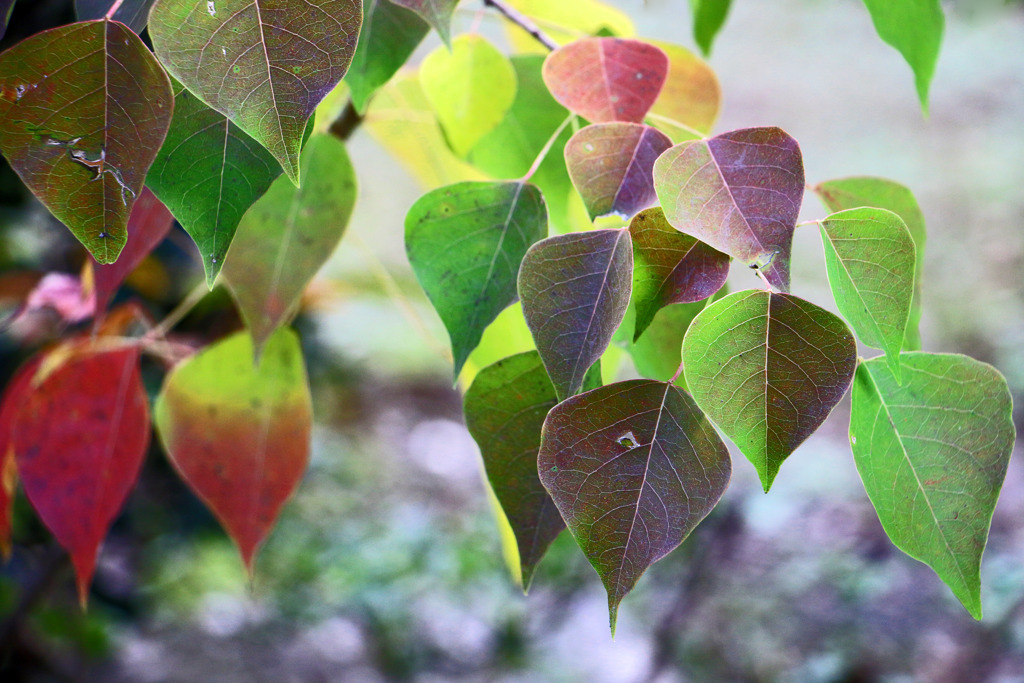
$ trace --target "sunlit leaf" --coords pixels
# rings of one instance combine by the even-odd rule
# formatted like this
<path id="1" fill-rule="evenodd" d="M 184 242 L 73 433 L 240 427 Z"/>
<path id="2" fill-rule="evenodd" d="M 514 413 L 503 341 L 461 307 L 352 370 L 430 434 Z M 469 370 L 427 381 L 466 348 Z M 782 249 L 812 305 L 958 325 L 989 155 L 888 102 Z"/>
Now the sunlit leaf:
<path id="1" fill-rule="evenodd" d="M 922 309 L 921 299 L 926 231 L 924 217 L 912 192 L 904 186 L 891 180 L 872 177 L 852 177 L 825 182 L 815 186 L 814 190 L 828 209 L 833 212 L 865 206 L 887 209 L 899 215 L 911 233 L 916 249 L 914 295 L 903 345 L 903 350 L 919 350 L 921 346 L 919 327 Z"/>
<path id="2" fill-rule="evenodd" d="M 0 400 L 0 550 L 6 560 L 11 556 L 11 542 L 13 505 L 17 480 L 17 469 L 15 459 L 14 432 L 21 409 L 34 389 L 32 382 L 41 363 L 45 357 L 45 353 L 38 353 L 21 366 L 9 381 Z"/>
<path id="3" fill-rule="evenodd" d="M 930 566 L 976 619 L 982 618 L 979 570 L 992 516 L 1015 440 L 1011 396 L 1004 378 L 991 366 L 961 355 L 911 353 L 901 356 L 903 385 L 898 384 L 881 357 L 863 362 L 857 370 L 852 395 L 850 439 L 856 464 L 868 495 L 888 536 L 899 549 Z"/>
<path id="4" fill-rule="evenodd" d="M 153 250 L 167 235 L 174 223 L 174 218 L 164 205 L 158 200 L 148 188 L 144 188 L 132 209 L 127 226 L 127 241 L 116 263 L 106 265 L 98 264 L 94 266 L 93 274 L 96 300 L 95 307 L 97 317 L 102 317 L 109 303 L 124 280 Z"/>
<path id="5" fill-rule="evenodd" d="M 902 219 L 890 210 L 862 207 L 832 214 L 821 222 L 821 228 L 829 282 L 839 310 L 865 345 L 884 350 L 894 376 L 900 381 L 900 353 L 913 294 L 915 259 L 914 241 Z"/>
<path id="6" fill-rule="evenodd" d="M 696 42 L 705 56 L 710 54 L 714 40 L 724 24 L 731 4 L 731 0 L 690 0 L 693 19 L 693 34 Z"/>
<path id="7" fill-rule="evenodd" d="M 595 123 L 618 121 L 641 123 L 661 92 L 669 67 L 668 58 L 661 49 L 642 41 L 613 38 L 585 38 L 569 44 L 553 52 L 547 57 L 543 69 L 544 80 L 555 99 L 572 111 Z"/>
<path id="8" fill-rule="evenodd" d="M 63 362 L 53 360 L 58 352 L 51 353 L 34 375 L 16 416 L 12 443 L 22 487 L 41 519 L 71 556 L 76 574 L 80 602 L 85 603 L 100 544 L 136 481 L 148 446 L 150 430 L 147 396 L 141 380 L 138 348 L 94 350 L 86 342 L 68 350 Z"/>
<path id="9" fill-rule="evenodd" d="M 450 50 L 442 46 L 437 48 L 424 59 L 420 69 L 420 81 L 425 95 L 437 117 L 452 150 L 460 157 L 465 157 L 478 141 L 500 123 L 513 103 L 517 87 L 515 71 L 507 57 L 485 39 L 476 34 L 466 34 L 454 39 Z"/>
<path id="10" fill-rule="evenodd" d="M 551 410 L 545 422 L 538 462 L 540 478 L 577 542 L 599 574 L 608 594 L 611 627 L 614 634 L 618 605 L 648 567 L 677 547 L 713 508 L 726 489 L 732 470 L 727 448 L 691 398 L 677 387 L 647 379 L 615 383 L 568 399 Z"/>
<path id="11" fill-rule="evenodd" d="M 548 0 L 506 0 L 509 5 L 519 10 L 542 26 L 545 34 L 559 44 L 569 43 L 583 35 L 611 35 L 627 38 L 635 35 L 634 25 L 627 14 L 605 2 L 594 0 L 559 0 L 555 2 Z M 517 52 L 546 54 L 547 49 L 538 41 L 512 22 L 505 22 L 508 38 Z"/>
<path id="12" fill-rule="evenodd" d="M 0 149 L 26 185 L 53 214 L 70 229 L 100 263 L 113 263 L 126 241 L 128 216 L 149 168 L 166 135 L 174 104 L 167 75 L 137 35 L 118 22 L 96 21 L 66 25 L 34 35 L 0 55 Z"/>
<path id="13" fill-rule="evenodd" d="M 693 321 L 684 339 L 682 353 L 688 386 L 699 406 L 743 452 L 757 470 L 765 491 L 770 487 L 783 461 L 820 426 L 845 393 L 853 378 L 857 354 L 855 338 L 842 320 L 814 304 L 790 295 L 748 289 L 730 295 L 710 305 Z"/>
<path id="14" fill-rule="evenodd" d="M 301 166 L 306 179 L 298 189 L 286 177 L 280 176 L 244 215 L 230 249 L 222 275 L 252 335 L 257 353 L 269 337 L 295 309 L 306 286 L 332 253 L 343 235 L 356 200 L 356 178 L 344 144 L 336 138 L 325 134 L 312 135 L 304 150 Z"/>
<path id="15" fill-rule="evenodd" d="M 940 50 L 944 29 L 944 17 L 940 0 L 864 0 L 879 37 L 901 53 L 914 72 L 915 84 L 923 110 L 927 113 L 929 88 Z"/>
<path id="16" fill-rule="evenodd" d="M 206 503 L 235 542 L 250 573 L 255 552 L 273 526 L 282 507 L 297 486 L 308 464 L 312 423 L 310 395 L 298 337 L 287 327 L 277 331 L 265 344 L 258 366 L 254 364 L 254 350 L 249 333 L 239 333 L 212 345 L 175 367 L 167 377 L 154 408 L 154 422 L 169 459 L 188 486 Z"/>
<path id="17" fill-rule="evenodd" d="M 663 154 L 656 163 L 654 172 L 655 186 L 667 219 L 674 227 L 751 266 L 760 268 L 770 283 L 783 291 L 788 291 L 792 238 L 805 188 L 802 158 L 796 141 L 778 127 L 739 129 L 710 139 L 680 143 Z"/>
<path id="18" fill-rule="evenodd" d="M 124 0 L 115 12 L 111 19 L 124 23 L 136 33 L 141 34 L 148 22 L 149 10 L 156 0 Z M 112 6 L 115 0 L 75 0 L 75 11 L 79 20 L 92 20 L 104 18 Z"/>
<path id="19" fill-rule="evenodd" d="M 633 299 L 636 310 L 636 321 L 633 339 L 639 338 L 661 308 L 669 304 L 690 303 L 704 300 L 722 288 L 728 276 L 730 257 L 691 236 L 676 230 L 667 222 L 660 206 L 638 213 L 631 221 L 629 231 L 633 245 L 634 259 Z"/>
<path id="20" fill-rule="evenodd" d="M 528 248 L 547 234 L 547 218 L 543 198 L 535 186 L 517 182 L 466 182 L 438 189 L 420 198 L 406 216 L 406 251 L 416 276 L 448 330 L 454 357 L 454 374 L 458 376 L 466 359 L 479 342 L 486 327 L 517 298 L 516 284 L 521 262 Z"/>
<path id="21" fill-rule="evenodd" d="M 566 144 L 564 153 L 569 174 L 575 186 L 580 193 L 591 217 L 615 213 L 626 219 L 657 202 L 652 175 L 655 160 L 673 144 L 668 137 L 656 129 L 642 124 L 615 122 L 587 126 L 579 130 Z"/>
<path id="22" fill-rule="evenodd" d="M 623 317 L 629 302 L 633 260 L 631 246 L 627 230 L 596 230 L 588 232 L 555 236 L 537 243 L 527 252 L 520 269 L 518 288 L 525 317 L 545 367 L 560 400 L 580 392 L 587 370 L 601 357 Z"/>
<path id="23" fill-rule="evenodd" d="M 451 37 L 451 17 L 459 0 L 390 0 L 396 4 L 407 8 L 419 14 L 428 24 L 435 29 L 445 44 L 450 46 L 452 42 Z"/>
<path id="24" fill-rule="evenodd" d="M 717 77 L 708 64 L 688 50 L 680 46 L 658 41 L 650 41 L 665 52 L 669 60 L 668 74 L 663 89 L 649 112 L 651 123 L 668 134 L 673 140 L 679 142 L 701 136 L 693 133 L 708 134 L 717 119 L 721 103 L 721 90 Z M 682 128 L 674 123 L 681 124 L 688 128 Z"/>
<path id="25" fill-rule="evenodd" d="M 351 89 L 352 102 L 359 113 L 365 112 L 369 99 L 379 87 L 387 83 L 407 60 L 428 32 L 429 26 L 416 13 L 388 0 L 365 0 L 363 4 L 364 17 L 357 47 L 345 79 Z"/>
<path id="26" fill-rule="evenodd" d="M 362 16 L 360 0 L 158 0 L 151 11 L 149 29 L 155 50 L 170 74 L 207 105 L 223 114 L 271 152 L 294 183 L 299 183 L 299 155 L 306 125 L 320 101 L 342 80 L 355 51 Z"/>

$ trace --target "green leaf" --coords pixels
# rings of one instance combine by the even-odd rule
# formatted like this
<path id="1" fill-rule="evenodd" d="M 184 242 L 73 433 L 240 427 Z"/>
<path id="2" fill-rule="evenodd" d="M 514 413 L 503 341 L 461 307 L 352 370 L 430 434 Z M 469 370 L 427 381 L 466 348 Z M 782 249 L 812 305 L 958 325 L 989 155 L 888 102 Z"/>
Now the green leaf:
<path id="1" fill-rule="evenodd" d="M 540 478 L 581 549 L 598 572 L 607 591 L 611 626 L 614 635 L 618 604 L 635 585 L 645 570 L 679 545 L 716 504 L 728 485 L 732 466 L 726 446 L 690 396 L 673 385 L 647 380 L 634 380 L 605 386 L 569 399 L 553 408 L 545 420 L 538 462 Z"/>
<path id="2" fill-rule="evenodd" d="M 124 0 L 111 18 L 124 24 L 140 35 L 148 23 L 148 14 L 155 0 Z M 87 20 L 102 19 L 112 7 L 114 0 L 75 0 L 75 11 L 79 20 Z"/>
<path id="3" fill-rule="evenodd" d="M 961 355 L 911 353 L 902 355 L 903 385 L 899 385 L 881 358 L 864 361 L 857 370 L 852 395 L 850 438 L 855 461 L 868 495 L 889 538 L 905 553 L 929 565 L 976 619 L 981 619 L 980 564 L 995 506 L 1015 440 L 1011 396 L 1004 378 L 991 366 Z"/>
<path id="4" fill-rule="evenodd" d="M 551 237 L 535 244 L 527 253 L 520 269 L 518 288 L 526 320 L 546 369 L 560 400 L 579 393 L 588 370 L 603 354 L 625 313 L 630 297 L 633 257 L 627 230 L 595 230 Z"/>
<path id="5" fill-rule="evenodd" d="M 864 0 L 880 38 L 901 53 L 914 72 L 916 88 L 923 110 L 927 115 L 928 103 L 928 92 L 940 50 L 944 29 L 944 16 L 939 0 Z"/>
<path id="6" fill-rule="evenodd" d="M 298 337 L 291 329 L 278 329 L 265 346 L 257 366 L 249 333 L 237 333 L 212 345 L 176 366 L 168 375 L 154 405 L 154 424 L 168 457 L 186 484 L 205 502 L 235 542 L 251 576 L 254 553 L 274 525 L 279 512 L 300 481 L 308 463 L 312 426 L 311 399 Z"/>
<path id="7" fill-rule="evenodd" d="M 736 130 L 709 139 L 680 143 L 659 157 L 654 170 L 655 186 L 667 219 L 672 226 L 749 265 L 760 269 L 771 284 L 782 291 L 788 291 L 792 238 L 805 188 L 802 158 L 797 141 L 778 128 L 769 127 Z"/>
<path id="8" fill-rule="evenodd" d="M 731 0 L 690 0 L 691 9 L 693 18 L 693 32 L 694 38 L 704 55 L 708 56 L 711 52 L 713 41 L 724 24 L 731 4 Z"/>
<path id="9" fill-rule="evenodd" d="M 865 206 L 887 209 L 899 215 L 909 230 L 916 248 L 914 295 L 905 337 L 902 345 L 904 350 L 919 350 L 921 346 L 919 327 L 922 309 L 921 297 L 924 268 L 924 254 L 926 239 L 926 229 L 923 215 L 913 193 L 903 185 L 890 180 L 872 177 L 851 177 L 822 183 L 813 188 L 829 211 L 835 212 Z"/>
<path id="10" fill-rule="evenodd" d="M 517 298 L 516 283 L 521 261 L 528 248 L 547 234 L 547 216 L 542 194 L 533 185 L 517 182 L 464 182 L 438 189 L 423 196 L 411 207 L 407 215 L 405 240 L 408 257 L 416 276 L 444 323 L 451 339 L 454 361 L 454 374 L 457 379 L 466 359 L 479 342 L 485 328 Z"/>
<path id="11" fill-rule="evenodd" d="M 691 236 L 675 230 L 665 219 L 663 211 L 659 206 L 637 214 L 630 223 L 629 230 L 633 245 L 634 261 L 633 301 L 636 308 L 636 319 L 633 340 L 638 340 L 660 309 L 669 304 L 698 302 L 704 300 L 722 288 L 728 276 L 730 260 L 728 256 Z"/>
<path id="12" fill-rule="evenodd" d="M 362 17 L 360 0 L 158 0 L 150 14 L 149 30 L 156 53 L 171 75 L 209 106 L 223 114 L 271 152 L 294 183 L 299 184 L 299 155 L 306 125 L 321 100 L 342 80 L 354 53 Z"/>
<path id="13" fill-rule="evenodd" d="M 451 17 L 459 0 L 390 0 L 396 4 L 407 8 L 417 13 L 431 26 L 435 29 L 445 44 L 450 47 L 452 46 L 451 35 Z"/>
<path id="14" fill-rule="evenodd" d="M 165 138 L 172 114 L 173 96 L 164 70 L 137 36 L 118 22 L 95 21 L 70 24 L 36 34 L 0 54 L 0 150 L 30 190 L 82 243 L 99 263 L 113 263 L 127 240 L 126 226 L 132 205 L 142 189 L 146 172 Z"/>
<path id="15" fill-rule="evenodd" d="M 655 160 L 673 144 L 665 134 L 649 126 L 633 123 L 613 122 L 587 126 L 579 130 L 566 144 L 564 152 L 569 175 L 583 199 L 591 218 L 613 213 L 628 218 L 657 202 L 652 175 Z"/>
<path id="16" fill-rule="evenodd" d="M 862 207 L 832 214 L 822 221 L 820 229 L 824 246 L 829 283 L 840 312 L 849 322 L 862 342 L 866 345 L 884 350 L 894 376 L 900 381 L 900 353 L 913 296 L 915 257 L 914 241 L 902 219 L 890 210 Z"/>
<path id="17" fill-rule="evenodd" d="M 556 100 L 575 113 L 594 123 L 620 121 L 641 123 L 661 92 L 669 67 L 668 58 L 660 48 L 642 41 L 616 38 L 583 38 L 552 52 L 544 62 L 543 79 Z"/>
<path id="18" fill-rule="evenodd" d="M 365 0 L 363 7 L 364 17 L 355 53 L 345 79 L 350 87 L 352 102 L 359 113 L 364 113 L 370 98 L 378 88 L 388 82 L 391 78 L 408 59 L 429 30 L 429 26 L 415 13 L 389 0 Z"/>
<path id="19" fill-rule="evenodd" d="M 425 95 L 437 117 L 451 148 L 457 156 L 464 158 L 481 138 L 497 126 L 513 104 L 517 87 L 515 71 L 507 57 L 479 35 L 461 35 L 454 40 L 450 51 L 443 47 L 437 48 L 425 58 L 420 68 L 420 81 Z"/>
<path id="20" fill-rule="evenodd" d="M 784 460 L 823 423 L 850 385 L 856 366 L 856 341 L 844 322 L 833 314 L 796 296 L 747 289 L 730 295 L 710 305 L 693 321 L 684 339 L 682 353 L 688 386 L 701 409 L 713 420 L 755 466 L 766 493 Z"/>
<path id="21" fill-rule="evenodd" d="M 664 51 L 669 60 L 668 74 L 662 90 L 650 111 L 651 123 L 668 134 L 676 143 L 699 137 L 694 132 L 706 135 L 710 132 L 718 116 L 721 103 L 721 89 L 715 73 L 706 63 L 684 47 L 658 41 L 650 41 Z"/>
<path id="22" fill-rule="evenodd" d="M 167 138 L 146 178 L 146 184 L 168 208 L 197 245 L 204 268 L 208 285 L 212 288 L 242 216 L 281 173 L 281 168 L 270 153 L 222 114 L 208 107 L 180 85 L 176 83 L 175 110 Z"/>
<path id="23" fill-rule="evenodd" d="M 279 177 L 243 217 L 227 258 L 223 274 L 226 284 L 236 300 L 259 353 L 267 339 L 295 311 L 304 288 L 334 251 L 346 228 L 356 200 L 356 177 L 344 144 L 332 135 L 316 134 L 311 137 L 304 151 L 301 164 L 306 180 L 298 189 L 285 177 Z"/>

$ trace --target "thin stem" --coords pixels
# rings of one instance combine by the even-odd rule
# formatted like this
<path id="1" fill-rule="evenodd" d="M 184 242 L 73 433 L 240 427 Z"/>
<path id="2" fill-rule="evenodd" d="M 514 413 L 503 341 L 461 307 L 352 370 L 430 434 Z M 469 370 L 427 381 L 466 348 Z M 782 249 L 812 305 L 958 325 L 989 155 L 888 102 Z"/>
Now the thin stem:
<path id="1" fill-rule="evenodd" d="M 341 113 L 329 126 L 328 132 L 343 141 L 347 141 L 358 127 L 363 123 L 365 117 L 356 110 L 354 103 L 350 99 Z"/>
<path id="2" fill-rule="evenodd" d="M 143 340 L 148 341 L 158 338 L 163 338 L 208 294 L 209 290 L 205 282 L 201 282 L 165 318 L 155 327 L 144 335 Z"/>
<path id="3" fill-rule="evenodd" d="M 771 292 L 773 291 L 772 285 L 769 282 L 763 272 L 760 268 L 754 268 L 756 274 L 763 282 L 765 286 L 766 291 Z"/>
<path id="4" fill-rule="evenodd" d="M 575 114 L 570 114 L 557 128 L 545 144 L 535 159 L 531 167 L 520 180 L 521 184 L 527 182 L 537 171 L 551 149 L 555 142 L 568 125 L 576 118 Z"/>
<path id="5" fill-rule="evenodd" d="M 694 136 L 698 139 L 704 139 L 706 134 L 694 128 L 676 120 L 666 116 L 648 112 L 646 118 L 665 123 L 681 129 Z"/>
<path id="6" fill-rule="evenodd" d="M 482 0 L 484 5 L 495 9 L 504 15 L 507 19 L 521 28 L 525 31 L 532 37 L 551 51 L 558 50 L 559 44 L 543 32 L 535 23 L 515 9 L 506 4 L 505 0 Z"/>
<path id="7" fill-rule="evenodd" d="M 799 227 L 809 225 L 820 224 L 822 219 L 816 219 L 814 220 L 805 221 L 797 223 L 794 227 Z"/>
<path id="8" fill-rule="evenodd" d="M 106 19 L 109 20 L 113 18 L 113 16 L 123 3 L 123 0 L 115 0 L 111 7 L 107 12 L 105 16 Z"/>

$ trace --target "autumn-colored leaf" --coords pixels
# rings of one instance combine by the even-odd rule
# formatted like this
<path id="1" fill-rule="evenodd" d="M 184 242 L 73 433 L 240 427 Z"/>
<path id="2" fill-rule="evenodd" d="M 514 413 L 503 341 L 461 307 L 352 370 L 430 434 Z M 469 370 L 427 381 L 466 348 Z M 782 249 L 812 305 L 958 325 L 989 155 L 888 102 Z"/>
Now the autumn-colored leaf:
<path id="1" fill-rule="evenodd" d="M 564 152 L 568 171 L 592 218 L 613 212 L 627 218 L 657 202 L 652 175 L 655 160 L 673 144 L 668 137 L 656 129 L 642 124 L 614 122 L 587 126 L 579 130 L 566 144 Z"/>
<path id="2" fill-rule="evenodd" d="M 788 291 L 792 238 L 805 188 L 802 158 L 796 141 L 779 128 L 767 127 L 736 130 L 705 140 L 685 142 L 673 147 L 658 159 L 654 172 L 655 186 L 667 219 L 674 227 L 749 265 L 760 269 L 772 285 L 783 291 Z"/>
<path id="3" fill-rule="evenodd" d="M 459 0 L 390 0 L 396 4 L 412 10 L 422 17 L 429 25 L 435 29 L 445 44 L 451 47 L 451 17 Z"/>
<path id="4" fill-rule="evenodd" d="M 13 504 L 17 480 L 17 471 L 13 437 L 20 411 L 33 390 L 32 381 L 45 355 L 42 351 L 25 362 L 11 378 L 4 390 L 0 404 L 0 549 L 5 559 L 9 558 L 11 551 L 11 541 Z"/>
<path id="5" fill-rule="evenodd" d="M 634 380 L 608 385 L 566 400 L 552 409 L 545 421 L 538 461 L 540 478 L 578 544 L 600 576 L 607 591 L 611 626 L 614 635 L 618 604 L 635 585 L 645 570 L 679 545 L 716 504 L 728 485 L 732 466 L 726 446 L 690 396 L 670 384 L 647 380 Z"/>
<path id="6" fill-rule="evenodd" d="M 156 53 L 171 75 L 209 106 L 223 114 L 271 152 L 294 183 L 299 184 L 299 155 L 306 125 L 321 100 L 343 79 L 355 51 L 362 18 L 361 0 L 158 0 L 150 14 L 149 30 Z"/>
<path id="7" fill-rule="evenodd" d="M 156 0 L 123 0 L 111 18 L 124 24 L 140 35 L 146 27 L 150 9 Z M 114 4 L 114 0 L 75 0 L 75 6 L 76 14 L 79 20 L 93 20 L 105 17 Z"/>
<path id="8" fill-rule="evenodd" d="M 650 110 L 651 123 L 665 132 L 677 142 L 695 138 L 694 131 L 705 135 L 710 132 L 718 116 L 721 103 L 721 89 L 714 71 L 702 60 L 684 47 L 658 41 L 650 41 L 664 51 L 669 60 L 668 74 L 662 90 Z"/>
<path id="9" fill-rule="evenodd" d="M 417 14 L 389 0 L 363 0 L 363 21 L 356 50 L 345 79 L 351 90 L 351 101 L 359 113 L 364 113 L 370 98 L 378 88 L 386 83 L 407 61 L 429 30 L 428 24 Z"/>
<path id="10" fill-rule="evenodd" d="M 551 53 L 546 59 L 543 70 L 544 80 L 555 99 L 572 111 L 595 123 L 618 121 L 641 123 L 661 92 L 669 67 L 668 56 L 659 48 L 643 41 L 615 38 L 585 38 L 569 44 Z"/>
<path id="11" fill-rule="evenodd" d="M 66 25 L 33 35 L 0 55 L 0 149 L 28 188 L 85 246 L 99 263 L 113 263 L 127 240 L 127 222 L 133 203 L 141 191 L 146 172 L 165 138 L 174 106 L 169 80 L 160 65 L 136 34 L 118 22 L 101 20 Z"/>
<path id="12" fill-rule="evenodd" d="M 282 507 L 297 486 L 308 464 L 312 423 L 311 400 L 298 337 L 291 329 L 279 329 L 266 343 L 257 367 L 249 333 L 238 333 L 212 345 L 175 367 L 167 377 L 154 407 L 154 422 L 169 458 L 188 486 L 206 503 L 236 543 L 250 575 L 255 552 L 273 526 Z"/>

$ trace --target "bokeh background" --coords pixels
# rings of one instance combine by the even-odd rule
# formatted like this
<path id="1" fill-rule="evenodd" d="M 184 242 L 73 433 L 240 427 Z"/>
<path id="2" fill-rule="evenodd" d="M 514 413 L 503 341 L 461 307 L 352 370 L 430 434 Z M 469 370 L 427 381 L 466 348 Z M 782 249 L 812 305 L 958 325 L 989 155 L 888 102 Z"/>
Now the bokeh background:
<path id="1" fill-rule="evenodd" d="M 975 623 L 927 567 L 901 554 L 888 542 L 861 487 L 846 440 L 848 398 L 825 425 L 790 458 L 769 495 L 763 495 L 750 463 L 737 455 L 732 484 L 718 508 L 677 551 L 653 567 L 621 607 L 617 638 L 609 636 L 604 592 L 596 575 L 565 533 L 556 543 L 526 597 L 510 580 L 482 478 L 478 452 L 461 421 L 460 394 L 451 388 L 444 330 L 411 276 L 402 243 L 404 213 L 425 188 L 362 127 L 348 142 L 361 184 L 358 207 L 339 250 L 315 283 L 297 325 L 303 336 L 317 416 L 311 469 L 259 557 L 251 587 L 233 546 L 155 448 L 104 548 L 88 613 L 78 610 L 67 561 L 19 497 L 13 558 L 0 571 L 0 679 L 7 681 L 584 681 L 1001 682 L 1024 681 L 1024 466 L 1014 453 L 982 568 L 985 619 Z M 1002 369 L 1020 407 L 1024 392 L 1024 7 L 999 0 L 948 1 L 946 37 L 932 89 L 930 117 L 921 117 L 909 70 L 895 51 L 881 43 L 860 0 L 737 0 L 710 60 L 725 93 L 718 130 L 778 124 L 801 142 L 809 183 L 851 175 L 879 175 L 900 181 L 915 191 L 929 225 L 922 330 L 926 350 L 969 353 Z M 40 273 L 79 271 L 83 253 L 2 163 L 0 170 L 0 299 L 9 306 Z M 158 317 L 201 280 L 189 238 L 178 229 L 129 283 Z M 687 0 L 616 0 L 641 35 L 693 46 Z M 831 308 L 818 232 L 799 228 L 794 252 L 794 292 Z M 217 289 L 185 320 L 181 331 L 210 338 L 239 325 L 227 296 Z M 73 20 L 68 1 L 19 2 L 5 46 L 36 29 Z M 478 27 L 502 44 L 501 22 L 477 16 L 480 3 L 466 0 L 456 15 L 456 32 Z M 0 333 L 0 374 L 5 380 L 27 352 L 26 337 Z M 28 336 L 36 342 L 64 331 L 58 320 L 39 318 Z M 826 211 L 808 194 L 803 219 L 821 218 Z M 756 286 L 749 273 L 735 272 L 732 287 Z M 413 61 L 437 44 L 431 37 Z M 161 377 L 150 367 L 151 390 Z"/>

